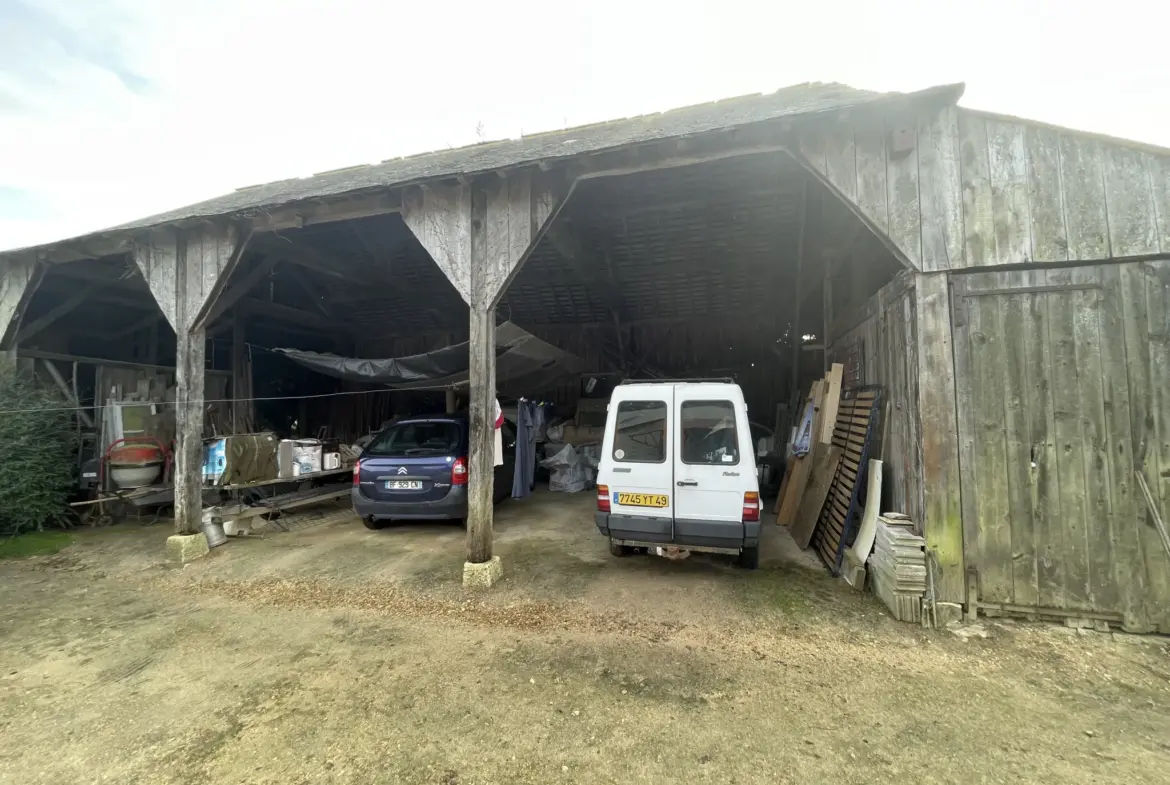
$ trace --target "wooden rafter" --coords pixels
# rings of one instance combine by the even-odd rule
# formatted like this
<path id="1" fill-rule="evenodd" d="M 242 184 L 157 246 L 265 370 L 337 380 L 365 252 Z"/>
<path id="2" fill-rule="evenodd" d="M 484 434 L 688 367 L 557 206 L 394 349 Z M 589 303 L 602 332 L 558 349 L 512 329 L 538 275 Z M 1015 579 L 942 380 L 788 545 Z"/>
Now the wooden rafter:
<path id="1" fill-rule="evenodd" d="M 101 288 L 102 284 L 93 284 L 84 287 L 37 319 L 20 329 L 17 338 L 17 344 L 25 343 L 75 309 L 98 289 Z"/>
<path id="2" fill-rule="evenodd" d="M 547 229 L 546 236 L 564 260 L 580 283 L 595 296 L 610 313 L 620 316 L 622 312 L 622 300 L 614 288 L 599 282 L 596 274 L 597 268 L 591 269 L 588 253 L 581 242 L 577 232 L 564 222 L 556 221 Z"/>
<path id="3" fill-rule="evenodd" d="M 228 290 L 223 292 L 212 306 L 208 316 L 208 323 L 224 313 L 256 286 L 260 281 L 270 273 L 277 261 L 276 256 L 266 256 L 257 263 L 242 279 L 232 284 Z"/>

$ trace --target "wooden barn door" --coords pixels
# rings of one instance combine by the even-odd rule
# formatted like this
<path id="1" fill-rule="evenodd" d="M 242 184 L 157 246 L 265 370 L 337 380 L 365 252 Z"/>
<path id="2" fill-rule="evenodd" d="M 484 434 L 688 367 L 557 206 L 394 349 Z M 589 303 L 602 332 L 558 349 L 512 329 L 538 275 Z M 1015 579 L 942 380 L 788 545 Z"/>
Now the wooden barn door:
<path id="1" fill-rule="evenodd" d="M 1170 262 L 1153 262 L 1006 273 L 983 273 L 953 277 L 953 309 L 964 539 L 969 581 L 976 580 L 981 607 L 1107 621 L 1132 629 L 1170 631 L 1170 560 L 1136 476 L 1142 470 L 1164 521 L 1170 512 Z"/>

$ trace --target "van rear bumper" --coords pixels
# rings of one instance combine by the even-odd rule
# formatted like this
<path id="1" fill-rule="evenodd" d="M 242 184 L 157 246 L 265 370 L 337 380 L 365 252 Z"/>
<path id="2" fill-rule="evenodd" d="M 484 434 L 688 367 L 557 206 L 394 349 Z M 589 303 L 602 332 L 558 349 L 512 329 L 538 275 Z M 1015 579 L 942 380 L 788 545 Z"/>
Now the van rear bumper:
<path id="1" fill-rule="evenodd" d="M 760 522 L 746 522 L 680 520 L 595 512 L 595 523 L 600 533 L 613 539 L 670 544 L 680 547 L 693 546 L 738 549 L 758 546 L 760 531 Z"/>
<path id="2" fill-rule="evenodd" d="M 673 521 L 669 518 L 595 512 L 595 522 L 600 532 L 612 538 L 668 544 L 672 542 Z"/>

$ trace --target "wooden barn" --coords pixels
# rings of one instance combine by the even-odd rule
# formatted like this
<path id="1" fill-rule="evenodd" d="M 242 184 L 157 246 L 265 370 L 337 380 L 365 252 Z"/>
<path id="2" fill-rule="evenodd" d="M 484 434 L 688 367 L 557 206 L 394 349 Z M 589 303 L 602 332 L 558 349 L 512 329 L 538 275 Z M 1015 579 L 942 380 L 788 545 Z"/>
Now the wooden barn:
<path id="1" fill-rule="evenodd" d="M 888 505 L 909 514 L 926 540 L 933 600 L 967 612 L 1086 619 L 1131 630 L 1170 632 L 1170 420 L 1170 150 L 958 107 L 961 84 L 899 94 L 809 84 L 672 111 L 443 151 L 257 186 L 81 238 L 0 253 L 0 330 L 6 355 L 19 364 L 113 368 L 170 372 L 176 437 L 175 519 L 180 534 L 199 530 L 202 450 L 212 378 L 227 409 L 218 417 L 238 430 L 255 425 L 264 401 L 300 396 L 295 428 L 320 425 L 351 439 L 395 412 L 395 394 L 380 391 L 319 407 L 312 396 L 355 392 L 336 380 L 301 380 L 260 348 L 284 347 L 364 358 L 403 356 L 469 341 L 472 432 L 468 562 L 492 557 L 492 425 L 496 383 L 495 325 L 508 321 L 581 359 L 590 377 L 733 375 L 744 389 L 754 419 L 773 426 L 830 363 L 843 363 L 846 386 L 878 385 L 888 403 L 882 445 Z M 102 396 L 85 380 L 71 390 L 81 408 Z M 582 387 L 572 383 L 556 394 L 574 406 Z"/>

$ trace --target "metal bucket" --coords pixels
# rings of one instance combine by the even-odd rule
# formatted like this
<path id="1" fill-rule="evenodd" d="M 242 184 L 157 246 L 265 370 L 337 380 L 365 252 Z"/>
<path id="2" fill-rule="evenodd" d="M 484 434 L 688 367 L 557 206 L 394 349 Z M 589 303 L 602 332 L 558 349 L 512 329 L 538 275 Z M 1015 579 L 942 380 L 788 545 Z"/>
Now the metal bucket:
<path id="1" fill-rule="evenodd" d="M 223 526 L 219 521 L 206 520 L 202 522 L 202 528 L 203 532 L 207 538 L 209 548 L 214 548 L 226 543 L 228 539 Z"/>

